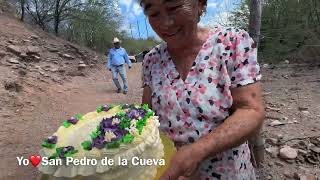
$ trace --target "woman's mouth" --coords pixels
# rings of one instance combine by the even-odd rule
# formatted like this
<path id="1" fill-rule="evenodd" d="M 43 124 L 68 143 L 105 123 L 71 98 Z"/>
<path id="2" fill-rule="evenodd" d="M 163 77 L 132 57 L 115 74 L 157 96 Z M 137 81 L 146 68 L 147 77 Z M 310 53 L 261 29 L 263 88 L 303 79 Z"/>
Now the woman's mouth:
<path id="1" fill-rule="evenodd" d="M 162 33 L 163 35 L 164 36 L 169 38 L 174 36 L 180 32 L 182 28 L 179 29 L 173 32 L 168 32 Z"/>

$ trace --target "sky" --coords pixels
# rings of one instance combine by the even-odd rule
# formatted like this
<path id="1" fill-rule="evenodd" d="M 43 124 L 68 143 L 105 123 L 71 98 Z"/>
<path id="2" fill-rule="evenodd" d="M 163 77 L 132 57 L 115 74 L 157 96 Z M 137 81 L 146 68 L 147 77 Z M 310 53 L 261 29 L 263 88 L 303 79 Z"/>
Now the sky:
<path id="1" fill-rule="evenodd" d="M 122 27 L 123 30 L 127 31 L 131 37 L 131 30 L 133 38 L 142 38 L 144 39 L 151 36 L 158 38 L 156 34 L 152 29 L 149 24 L 147 19 L 144 14 L 140 6 L 137 2 L 137 0 L 119 0 L 119 3 L 122 15 L 124 15 L 124 21 Z M 207 13 L 202 19 L 200 23 L 202 25 L 209 25 L 213 26 L 220 23 L 226 23 L 229 12 L 235 7 L 235 3 L 239 2 L 239 0 L 208 0 Z"/>

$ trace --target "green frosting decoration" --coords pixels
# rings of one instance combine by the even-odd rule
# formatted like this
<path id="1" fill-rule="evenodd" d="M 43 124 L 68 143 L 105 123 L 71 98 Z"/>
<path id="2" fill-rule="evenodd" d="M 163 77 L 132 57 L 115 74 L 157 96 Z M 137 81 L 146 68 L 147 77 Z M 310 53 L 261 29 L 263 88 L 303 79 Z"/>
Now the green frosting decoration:
<path id="1" fill-rule="evenodd" d="M 64 154 L 64 157 L 70 157 L 77 153 L 79 151 L 77 150 L 74 150 L 70 151 Z"/>
<path id="2" fill-rule="evenodd" d="M 136 125 L 136 129 L 138 130 L 140 135 L 141 135 L 142 131 L 144 126 L 146 126 L 147 120 L 148 117 L 144 117 L 143 119 L 138 121 Z"/>
<path id="3" fill-rule="evenodd" d="M 127 144 L 132 142 L 134 138 L 134 136 L 130 134 L 125 135 L 122 139 L 122 143 Z"/>
<path id="4" fill-rule="evenodd" d="M 91 146 L 92 145 L 91 141 L 85 141 L 81 144 L 83 148 L 83 149 L 89 151 L 92 149 Z"/>
<path id="5" fill-rule="evenodd" d="M 97 113 L 101 113 L 103 110 L 103 106 L 101 106 L 97 108 L 96 111 Z"/>
<path id="6" fill-rule="evenodd" d="M 79 120 L 83 120 L 83 115 L 82 114 L 78 114 L 74 116 L 76 117 L 75 118 Z"/>
<path id="7" fill-rule="evenodd" d="M 115 115 L 121 117 L 125 117 L 126 116 L 126 112 L 123 110 L 120 111 Z"/>
<path id="8" fill-rule="evenodd" d="M 114 142 L 113 142 L 106 144 L 106 148 L 109 149 L 119 148 L 121 143 L 119 142 L 121 141 L 116 141 Z"/>
<path id="9" fill-rule="evenodd" d="M 58 154 L 57 153 L 53 153 L 49 158 L 50 161 L 50 159 L 54 159 L 58 158 Z"/>
<path id="10" fill-rule="evenodd" d="M 51 149 L 55 148 L 56 144 L 51 144 L 46 141 L 48 140 L 46 140 L 42 143 L 42 147 L 43 147 Z"/>
<path id="11" fill-rule="evenodd" d="M 149 108 L 148 104 L 145 104 L 141 107 L 144 109 L 148 111 L 149 109 Z"/>
<path id="12" fill-rule="evenodd" d="M 154 116 L 154 112 L 150 110 L 147 112 L 147 118 L 151 118 L 149 117 Z"/>
<path id="13" fill-rule="evenodd" d="M 92 134 L 90 134 L 91 138 L 94 139 L 98 137 L 101 133 L 101 131 L 99 130 L 92 132 Z"/>
<path id="14" fill-rule="evenodd" d="M 63 125 L 66 129 L 67 128 L 71 126 L 73 124 L 69 123 L 71 122 L 65 121 L 64 120 Z"/>
<path id="15" fill-rule="evenodd" d="M 131 122 L 131 120 L 127 117 L 123 117 L 121 118 L 120 127 L 121 129 L 130 128 Z"/>
<path id="16" fill-rule="evenodd" d="M 115 107 L 115 105 L 111 104 L 109 105 L 109 109 L 111 109 Z"/>

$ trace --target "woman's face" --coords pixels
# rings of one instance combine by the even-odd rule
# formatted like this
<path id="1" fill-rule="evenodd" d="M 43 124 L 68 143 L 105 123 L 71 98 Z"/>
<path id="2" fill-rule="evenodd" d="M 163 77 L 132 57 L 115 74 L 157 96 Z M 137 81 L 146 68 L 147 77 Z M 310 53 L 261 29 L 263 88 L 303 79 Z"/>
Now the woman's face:
<path id="1" fill-rule="evenodd" d="M 199 13 L 203 10 L 204 6 L 196 0 L 142 0 L 141 3 L 144 8 L 145 13 L 149 20 L 150 24 L 154 30 L 162 39 L 168 43 L 185 43 L 191 36 L 195 34 L 197 28 L 197 24 L 199 20 Z"/>

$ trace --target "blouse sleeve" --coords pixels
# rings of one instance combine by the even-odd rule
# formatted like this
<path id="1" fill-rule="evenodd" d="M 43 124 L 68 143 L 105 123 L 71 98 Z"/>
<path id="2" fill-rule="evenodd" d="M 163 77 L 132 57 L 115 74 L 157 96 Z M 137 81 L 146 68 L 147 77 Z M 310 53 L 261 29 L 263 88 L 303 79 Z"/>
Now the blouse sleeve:
<path id="1" fill-rule="evenodd" d="M 246 31 L 240 31 L 235 33 L 234 44 L 235 49 L 234 50 L 233 62 L 231 66 L 230 68 L 229 66 L 229 73 L 231 80 L 231 88 L 233 88 L 243 86 L 254 83 L 255 82 L 261 80 L 260 67 L 257 61 L 257 49 L 256 45 L 253 40 Z"/>

